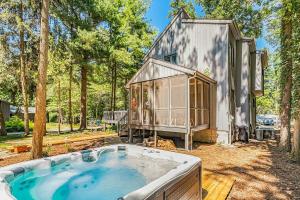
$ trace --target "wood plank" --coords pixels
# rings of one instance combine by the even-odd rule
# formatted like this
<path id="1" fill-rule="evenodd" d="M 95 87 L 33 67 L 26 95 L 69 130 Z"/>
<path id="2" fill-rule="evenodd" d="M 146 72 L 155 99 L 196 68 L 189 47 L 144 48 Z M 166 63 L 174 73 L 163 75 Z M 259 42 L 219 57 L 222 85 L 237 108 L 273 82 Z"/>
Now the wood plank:
<path id="1" fill-rule="evenodd" d="M 205 200 L 225 200 L 231 190 L 235 180 L 231 176 L 227 176 L 219 174 L 215 174 L 210 172 L 204 171 L 203 176 L 203 190 L 208 193 L 202 198 Z"/>

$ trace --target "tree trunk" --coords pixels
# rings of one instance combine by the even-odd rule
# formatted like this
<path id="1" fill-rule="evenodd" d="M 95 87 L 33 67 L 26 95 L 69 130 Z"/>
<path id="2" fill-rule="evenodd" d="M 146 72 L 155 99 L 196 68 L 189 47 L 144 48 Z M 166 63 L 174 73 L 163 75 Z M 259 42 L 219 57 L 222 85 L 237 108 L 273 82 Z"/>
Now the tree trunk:
<path id="1" fill-rule="evenodd" d="M 62 116 L 61 109 L 61 88 L 60 81 L 58 78 L 58 134 L 62 133 L 61 132 L 61 114 Z"/>
<path id="2" fill-rule="evenodd" d="M 21 22 L 22 23 L 19 31 L 20 41 L 19 47 L 20 49 L 20 61 L 21 81 L 21 86 L 23 101 L 24 123 L 25 135 L 29 135 L 29 122 L 28 103 L 27 83 L 27 69 L 25 61 L 25 47 L 24 36 L 23 17 L 23 5 L 22 1 L 21 1 L 19 9 L 19 15 Z"/>
<path id="3" fill-rule="evenodd" d="M 292 46 L 292 22 L 291 17 L 292 15 L 285 5 L 283 9 L 284 9 L 284 13 L 281 19 L 281 58 L 282 62 L 281 73 L 281 101 L 280 118 L 281 122 L 280 133 L 280 142 L 279 144 L 281 149 L 287 151 L 291 152 L 291 136 L 290 129 L 291 101 L 292 79 L 292 72 L 293 64 L 291 52 Z"/>
<path id="4" fill-rule="evenodd" d="M 113 94 L 114 92 L 113 97 L 113 111 L 116 111 L 116 97 L 117 83 L 117 72 L 116 65 L 114 62 L 114 79 L 113 83 L 114 85 L 114 89 Z"/>
<path id="5" fill-rule="evenodd" d="M 47 74 L 48 58 L 49 26 L 49 0 L 43 0 L 42 4 L 41 15 L 41 26 L 40 49 L 39 55 L 38 78 L 37 82 L 36 101 L 36 109 L 34 121 L 34 126 L 32 142 L 32 158 L 34 159 L 43 157 L 42 156 L 43 136 L 45 132 L 46 126 L 46 86 Z"/>
<path id="6" fill-rule="evenodd" d="M 72 117 L 73 119 L 72 114 L 72 83 L 73 77 L 72 79 L 73 75 L 73 66 L 70 66 L 69 71 L 69 89 L 68 93 L 69 91 L 68 102 L 68 120 L 70 127 L 70 131 L 73 132 L 73 122 Z"/>
<path id="7" fill-rule="evenodd" d="M 114 69 L 112 65 L 112 62 L 111 64 L 112 69 L 111 74 L 111 92 L 110 107 L 110 111 L 113 111 L 113 100 L 114 96 L 113 98 L 114 92 Z"/>
<path id="8" fill-rule="evenodd" d="M 293 143 L 293 156 L 296 161 L 296 162 L 300 163 L 300 116 L 299 114 L 295 120 L 294 126 Z"/>
<path id="9" fill-rule="evenodd" d="M 124 103 L 124 110 L 127 110 L 128 106 L 128 96 L 127 91 L 125 87 L 123 87 L 123 91 Z M 128 81 L 126 77 L 124 80 L 124 85 L 126 85 Z"/>
<path id="10" fill-rule="evenodd" d="M 0 103 L 0 136 L 6 136 L 7 134 L 5 127 L 5 121 L 3 112 L 2 107 L 1 101 Z"/>
<path id="11" fill-rule="evenodd" d="M 87 66 L 82 66 L 81 69 L 81 106 L 80 123 L 80 130 L 83 130 L 87 128 L 87 94 Z"/>

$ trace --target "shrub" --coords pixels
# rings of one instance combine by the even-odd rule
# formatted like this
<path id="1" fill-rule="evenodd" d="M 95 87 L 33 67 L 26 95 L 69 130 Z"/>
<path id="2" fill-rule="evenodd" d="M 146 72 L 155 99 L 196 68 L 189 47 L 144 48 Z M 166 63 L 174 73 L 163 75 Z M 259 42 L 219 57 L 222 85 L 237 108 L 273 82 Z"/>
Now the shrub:
<path id="1" fill-rule="evenodd" d="M 5 124 L 7 132 L 20 132 L 24 131 L 24 123 L 22 119 L 21 119 L 17 116 L 12 116 L 9 120 L 5 122 Z M 31 132 L 33 129 L 33 122 L 29 122 L 29 128 Z"/>

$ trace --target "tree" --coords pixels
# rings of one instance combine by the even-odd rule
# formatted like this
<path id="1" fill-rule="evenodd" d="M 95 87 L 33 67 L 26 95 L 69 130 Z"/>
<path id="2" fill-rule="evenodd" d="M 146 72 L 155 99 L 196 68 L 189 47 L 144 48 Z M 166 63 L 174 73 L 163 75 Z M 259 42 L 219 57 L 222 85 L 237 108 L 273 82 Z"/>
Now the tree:
<path id="1" fill-rule="evenodd" d="M 24 116 L 25 133 L 29 134 L 29 128 L 28 107 L 30 104 L 30 100 L 33 100 L 35 84 L 32 77 L 35 76 L 36 61 L 38 57 L 36 52 L 38 43 L 37 30 L 37 21 L 38 17 L 37 13 L 38 9 L 38 1 L 34 0 L 24 0 L 20 1 L 5 1 L 0 3 L 1 10 L 0 11 L 0 37 L 6 57 L 3 65 L 1 71 L 4 70 L 5 78 L 3 84 L 0 83 L 3 98 L 8 98 L 9 101 L 16 106 L 23 106 Z"/>
<path id="2" fill-rule="evenodd" d="M 2 103 L 0 100 L 0 136 L 6 136 L 7 134 L 5 127 L 5 123 L 4 116 L 2 108 Z"/>
<path id="3" fill-rule="evenodd" d="M 293 8 L 292 10 L 295 15 L 293 15 L 293 59 L 294 63 L 293 70 L 293 78 L 292 99 L 292 111 L 294 119 L 294 127 L 293 140 L 292 153 L 293 159 L 299 163 L 300 163 L 300 54 L 299 56 L 300 48 L 300 24 L 299 20 L 300 16 L 300 2 L 298 1 L 293 1 Z"/>
<path id="4" fill-rule="evenodd" d="M 36 96 L 36 111 L 34 121 L 35 126 L 34 126 L 32 142 L 32 158 L 34 159 L 42 157 L 43 136 L 44 136 L 46 128 L 46 84 L 47 76 L 48 54 L 48 45 L 49 37 L 48 39 L 49 31 L 49 0 L 42 0 L 41 19 L 41 31 L 40 36 L 41 34 L 40 45 L 40 55 L 38 71 L 37 93 Z"/>
<path id="5" fill-rule="evenodd" d="M 205 18 L 220 19 L 232 19 L 236 21 L 239 28 L 244 35 L 248 37 L 257 37 L 261 35 L 262 27 L 262 21 L 264 17 L 264 12 L 262 2 L 261 0 L 255 0 L 251 1 L 245 0 L 195 0 L 203 9 L 205 13 Z"/>
<path id="6" fill-rule="evenodd" d="M 281 93 L 280 100 L 281 103 L 280 108 L 280 118 L 281 122 L 280 131 L 280 142 L 279 144 L 282 150 L 291 151 L 291 135 L 290 131 L 291 107 L 292 85 L 292 74 L 293 64 L 292 51 L 291 53 L 292 47 L 292 21 L 291 4 L 291 0 L 282 0 L 281 17 L 280 41 L 281 45 L 280 53 L 281 55 L 281 61 L 280 84 L 280 89 Z"/>
<path id="7" fill-rule="evenodd" d="M 72 117 L 73 119 L 72 106 L 72 89 L 73 73 L 73 67 L 71 64 L 69 67 L 69 80 L 68 97 L 68 121 L 70 126 L 70 130 L 72 133 L 73 129 L 73 121 Z"/>
<path id="8" fill-rule="evenodd" d="M 191 18 L 196 18 L 196 15 L 195 8 L 192 2 L 191 1 L 181 0 L 172 0 L 170 4 L 171 10 L 169 13 L 169 17 L 172 17 L 176 15 L 180 10 L 180 9 L 184 9 L 188 14 Z"/>
<path id="9" fill-rule="evenodd" d="M 257 97 L 256 102 L 257 108 L 256 112 L 259 114 L 272 114 L 279 113 L 279 86 L 278 88 L 279 82 L 279 72 L 278 72 L 280 68 L 280 54 L 276 52 L 273 52 L 269 57 L 269 66 L 265 69 L 264 74 L 264 95 L 260 97 Z"/>
<path id="10" fill-rule="evenodd" d="M 27 68 L 25 60 L 25 50 L 24 31 L 24 25 L 23 14 L 24 6 L 22 0 L 21 1 L 19 7 L 19 34 L 20 40 L 19 44 L 20 52 L 20 61 L 21 81 L 21 85 L 23 100 L 24 123 L 24 127 L 25 135 L 28 135 L 29 133 L 29 118 L 28 105 L 29 107 L 27 88 Z"/>
<path id="11" fill-rule="evenodd" d="M 83 65 L 81 68 L 81 99 L 80 119 L 80 130 L 83 130 L 87 128 L 87 75 L 88 71 L 87 66 Z"/>

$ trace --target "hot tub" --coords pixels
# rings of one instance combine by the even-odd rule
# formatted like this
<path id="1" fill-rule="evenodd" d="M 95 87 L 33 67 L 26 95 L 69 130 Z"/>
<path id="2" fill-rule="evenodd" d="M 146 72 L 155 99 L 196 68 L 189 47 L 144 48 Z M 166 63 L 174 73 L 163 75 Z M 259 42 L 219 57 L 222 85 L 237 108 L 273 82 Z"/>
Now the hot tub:
<path id="1" fill-rule="evenodd" d="M 160 200 L 169 199 L 173 200 L 180 199 L 201 199 L 201 160 L 196 157 L 177 153 L 131 145 L 113 145 L 95 149 L 72 153 L 41 159 L 16 164 L 0 168 L 0 200 L 10 200 L 14 199 L 27 200 L 31 199 L 40 200 L 94 200 L 132 200 L 155 199 Z"/>

